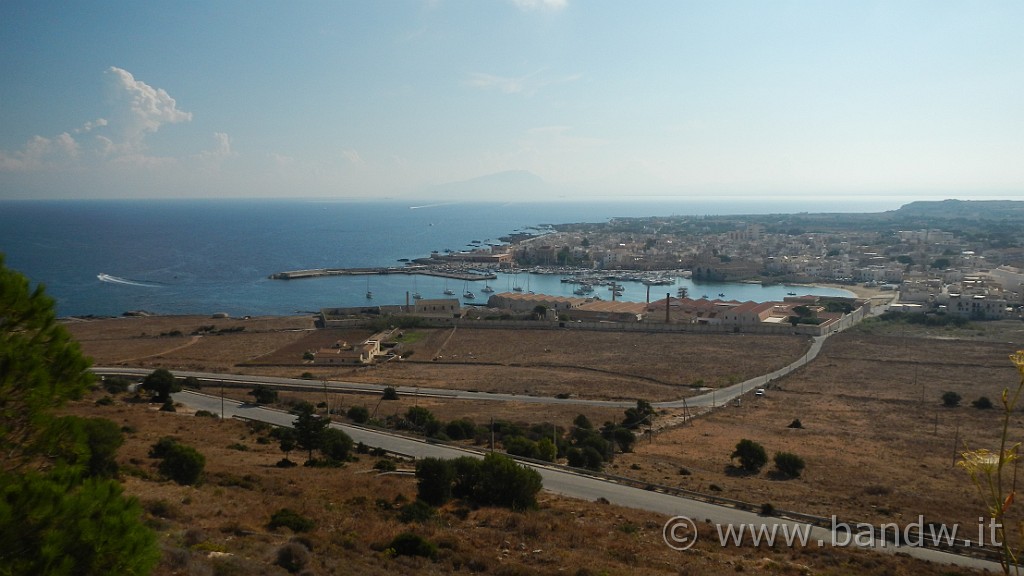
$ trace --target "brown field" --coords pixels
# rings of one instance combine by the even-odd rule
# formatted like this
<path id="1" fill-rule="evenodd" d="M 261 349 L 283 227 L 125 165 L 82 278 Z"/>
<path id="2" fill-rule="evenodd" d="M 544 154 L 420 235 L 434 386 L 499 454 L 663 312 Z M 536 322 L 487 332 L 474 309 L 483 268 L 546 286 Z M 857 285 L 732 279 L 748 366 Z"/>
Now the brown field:
<path id="1" fill-rule="evenodd" d="M 399 521 L 397 508 L 415 498 L 415 480 L 411 476 L 378 474 L 372 467 L 378 459 L 364 455 L 340 469 L 297 468 L 283 469 L 273 466 L 283 455 L 274 443 L 266 442 L 266 431 L 255 430 L 240 422 L 159 412 L 151 405 L 119 401 L 111 406 L 95 406 L 95 396 L 70 406 L 72 414 L 110 418 L 127 432 L 118 457 L 126 492 L 142 501 L 147 523 L 157 531 L 164 554 L 155 575 L 288 574 L 274 563 L 279 549 L 296 539 L 311 550 L 304 574 L 342 575 L 425 574 L 685 574 L 800 574 L 931 575 L 968 573 L 901 557 L 845 549 L 719 548 L 709 527 L 701 526 L 701 540 L 688 552 L 673 551 L 663 543 L 661 532 L 665 516 L 602 504 L 562 498 L 542 492 L 538 511 L 516 512 L 493 508 L 469 509 L 456 502 L 443 507 L 434 521 L 406 524 Z M 190 488 L 159 479 L 156 460 L 148 457 L 149 447 L 166 435 L 199 449 L 207 460 L 203 482 Z M 411 531 L 438 545 L 437 559 L 392 557 L 383 550 L 392 538 L 402 532 Z M 298 536 L 283 528 L 272 530 L 267 527 L 272 512 L 287 507 L 315 521 L 315 529 Z M 409 463 L 399 462 L 399 469 L 410 469 Z"/>
<path id="2" fill-rule="evenodd" d="M 619 455 L 607 472 L 781 508 L 851 521 L 910 523 L 919 519 L 974 527 L 984 511 L 966 473 L 953 466 L 956 453 L 965 447 L 996 448 L 1000 411 L 971 408 L 971 402 L 984 395 L 997 404 L 1003 387 L 1016 388 L 1020 377 L 1006 356 L 1024 345 L 1024 325 L 1019 322 L 975 323 L 963 329 L 909 327 L 872 321 L 830 339 L 819 357 L 807 367 L 775 383 L 764 398 L 745 397 L 741 407 L 723 407 L 695 420 L 692 425 L 672 427 L 639 444 L 634 453 Z M 692 335 L 662 340 L 665 336 L 461 330 L 454 332 L 434 331 L 412 338 L 410 360 L 371 369 L 325 372 L 332 377 L 398 384 L 548 394 L 568 392 L 580 396 L 660 399 L 679 396 L 696 378 L 718 385 L 768 371 L 799 357 L 805 347 L 802 339 L 721 335 L 718 340 Z M 565 426 L 581 411 L 597 423 L 621 416 L 621 411 L 460 402 L 404 397 L 398 403 L 382 403 L 380 416 L 403 411 L 413 404 L 425 406 L 444 420 L 467 416 L 482 424 L 492 417 L 529 423 L 552 422 Z M 770 472 L 771 463 L 758 475 L 738 475 L 730 467 L 729 454 L 742 437 L 762 443 L 770 456 L 781 450 L 803 456 L 808 466 L 800 479 L 784 480 Z M 1010 440 L 1017 443 L 1024 435 L 1024 418 L 1018 410 L 1011 419 Z M 942 408 L 940 397 L 945 390 L 958 392 L 964 398 L 960 408 Z M 334 402 L 375 406 L 377 397 L 339 396 Z M 275 349 L 302 349 L 302 335 Z M 800 419 L 804 429 L 787 428 L 794 419 Z M 295 376 L 298 367 L 275 369 Z M 848 569 L 836 573 L 866 573 L 870 570 Z M 82 342 L 87 353 L 94 353 L 89 341 Z M 230 363 L 226 349 L 218 362 Z M 253 357 L 240 354 L 236 363 Z M 656 362 L 663 374 L 649 367 Z"/>

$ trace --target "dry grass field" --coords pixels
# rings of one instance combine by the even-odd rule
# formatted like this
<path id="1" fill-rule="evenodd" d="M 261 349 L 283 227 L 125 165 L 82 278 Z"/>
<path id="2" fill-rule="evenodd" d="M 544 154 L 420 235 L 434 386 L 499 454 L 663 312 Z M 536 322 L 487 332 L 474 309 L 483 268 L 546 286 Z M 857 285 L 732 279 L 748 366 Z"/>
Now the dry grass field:
<path id="1" fill-rule="evenodd" d="M 960 329 L 918 327 L 872 321 L 829 339 L 816 361 L 774 384 L 763 397 L 746 396 L 741 406 L 721 407 L 685 426 L 673 426 L 638 444 L 633 454 L 619 454 L 607 472 L 779 508 L 854 521 L 909 524 L 922 516 L 929 522 L 958 523 L 973 531 L 984 509 L 966 473 L 953 465 L 958 452 L 965 448 L 996 448 L 1000 410 L 972 408 L 971 402 L 983 396 L 998 404 L 1003 387 L 1016 388 L 1020 378 L 1007 355 L 1024 347 L 1024 325 L 1019 322 L 975 323 Z M 718 385 L 768 371 L 800 357 L 806 343 L 801 339 L 721 335 L 718 340 L 689 334 L 673 338 L 648 335 L 476 330 L 407 332 L 402 347 L 414 351 L 410 359 L 370 369 L 336 369 L 318 376 L 416 386 L 432 386 L 538 394 L 570 393 L 575 396 L 663 399 L 681 396 L 697 378 Z M 595 423 L 621 417 L 621 410 L 449 401 L 407 396 L 380 406 L 379 417 L 403 412 L 413 404 L 427 407 L 442 420 L 468 416 L 480 424 L 492 417 L 526 423 L 554 422 L 566 427 L 577 413 L 585 413 Z M 743 437 L 758 441 L 772 455 L 780 450 L 802 456 L 808 466 L 799 479 L 783 479 L 767 468 L 756 475 L 736 474 L 728 456 Z M 230 359 L 229 346 L 216 361 L 236 372 L 256 370 L 234 364 L 302 350 L 315 339 L 335 338 L 322 332 L 284 332 L 280 347 L 268 344 Z M 198 343 L 151 360 L 173 368 L 175 356 L 186 352 L 201 364 Z M 337 395 L 332 404 L 377 406 L 378 397 Z M 1024 437 L 1024 417 L 1019 410 L 1011 418 L 1010 439 L 1015 443 Z M 944 408 L 939 397 L 948 390 L 964 397 L 960 407 Z M 82 341 L 86 352 L 95 355 L 102 338 Z M 201 338 L 202 342 L 255 336 L 243 333 Z M 303 368 L 295 367 L 262 368 L 294 376 Z M 802 421 L 802 430 L 787 427 L 795 419 Z M 835 573 L 867 573 L 871 570 L 847 569 Z M 690 573 L 715 573 L 720 567 Z M 646 564 L 641 572 L 658 573 Z"/>
<path id="2" fill-rule="evenodd" d="M 181 413 L 163 413 L 144 403 L 127 403 L 119 399 L 111 406 L 96 406 L 98 394 L 68 407 L 71 413 L 109 418 L 124 428 L 126 441 L 117 454 L 127 493 L 141 500 L 147 523 L 157 531 L 164 554 L 156 576 L 288 574 L 275 563 L 280 549 L 299 541 L 309 552 L 302 574 L 332 575 L 437 574 L 553 575 L 630 574 L 703 575 L 746 573 L 791 575 L 806 574 L 946 575 L 967 573 L 902 557 L 843 549 L 765 547 L 721 548 L 709 527 L 702 526 L 698 545 L 684 553 L 665 546 L 661 533 L 666 517 L 604 504 L 561 498 L 542 492 L 538 511 L 515 512 L 494 508 L 471 509 L 456 502 L 443 507 L 432 521 L 405 523 L 400 521 L 398 508 L 416 497 L 415 479 L 407 475 L 378 473 L 372 466 L 380 459 L 365 455 L 341 468 L 278 468 L 273 465 L 284 456 L 263 430 L 254 429 L 239 421 L 223 421 Z M 203 479 L 198 486 L 181 486 L 159 478 L 156 460 L 147 456 L 151 446 L 165 435 L 201 450 L 207 460 Z M 437 558 L 394 557 L 384 549 L 396 535 L 408 530 L 438 545 Z M 314 521 L 313 530 L 298 535 L 285 528 L 268 528 L 272 513 L 287 507 Z M 411 469 L 410 463 L 398 461 L 398 470 Z M 301 460 L 301 454 L 292 453 L 292 460 Z"/>

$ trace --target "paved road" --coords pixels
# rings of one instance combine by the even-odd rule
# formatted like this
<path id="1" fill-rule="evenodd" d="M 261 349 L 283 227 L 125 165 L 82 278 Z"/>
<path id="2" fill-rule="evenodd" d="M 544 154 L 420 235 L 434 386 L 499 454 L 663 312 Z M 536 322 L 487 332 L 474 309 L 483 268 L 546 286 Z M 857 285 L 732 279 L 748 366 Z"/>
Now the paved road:
<path id="1" fill-rule="evenodd" d="M 795 522 L 760 516 L 755 513 L 619 484 L 608 480 L 575 473 L 561 468 L 527 464 L 538 471 L 543 479 L 544 489 L 564 496 L 592 501 L 603 498 L 614 504 L 661 514 L 667 519 L 677 516 L 685 516 L 699 523 L 707 522 L 735 526 L 787 526 L 790 530 L 799 525 Z M 480 457 L 482 453 L 365 428 L 335 423 L 331 426 L 344 430 L 357 442 L 417 458 L 431 457 L 452 458 L 467 455 Z M 194 392 L 187 391 L 174 394 L 174 401 L 195 409 L 206 410 L 230 418 L 236 416 L 289 427 L 296 417 L 284 412 Z M 925 548 L 897 547 L 890 544 L 869 547 L 881 553 L 904 553 L 920 559 L 945 564 L 999 571 L 999 564 Z M 833 543 L 831 530 L 811 526 L 810 531 L 810 545 L 829 546 Z M 840 540 L 846 537 L 840 534 Z"/>
<path id="2" fill-rule="evenodd" d="M 175 370 L 174 374 L 179 377 L 194 377 L 205 383 L 227 382 L 240 385 L 254 386 L 258 384 L 269 386 L 299 388 L 317 392 L 323 392 L 326 384 L 328 392 L 381 394 L 387 385 L 339 381 L 323 381 L 261 376 L 229 374 Z M 402 395 L 465 400 L 511 402 L 599 407 L 628 408 L 636 405 L 636 400 L 598 400 L 574 398 L 558 398 L 500 393 L 476 392 L 461 390 L 399 386 L 395 390 Z M 807 352 L 791 364 L 771 373 L 699 395 L 677 400 L 652 403 L 656 409 L 674 409 L 684 407 L 707 407 L 721 405 L 781 377 L 802 366 L 817 356 L 826 336 L 813 338 Z M 117 367 L 93 367 L 92 372 L 102 375 L 119 375 L 141 377 L 148 375 L 152 370 L 148 369 Z"/>

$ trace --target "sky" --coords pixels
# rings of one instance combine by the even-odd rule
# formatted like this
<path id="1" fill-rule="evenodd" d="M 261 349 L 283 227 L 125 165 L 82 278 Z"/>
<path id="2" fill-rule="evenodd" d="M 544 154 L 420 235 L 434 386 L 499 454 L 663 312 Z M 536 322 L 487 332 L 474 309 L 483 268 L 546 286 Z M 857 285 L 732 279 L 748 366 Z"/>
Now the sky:
<path id="1" fill-rule="evenodd" d="M 1024 1 L 803 1 L 413 0 L 86 2 L 4 0 L 0 5 L 0 199 L 253 197 L 520 200 L 549 199 L 853 199 L 1024 199 Z"/>

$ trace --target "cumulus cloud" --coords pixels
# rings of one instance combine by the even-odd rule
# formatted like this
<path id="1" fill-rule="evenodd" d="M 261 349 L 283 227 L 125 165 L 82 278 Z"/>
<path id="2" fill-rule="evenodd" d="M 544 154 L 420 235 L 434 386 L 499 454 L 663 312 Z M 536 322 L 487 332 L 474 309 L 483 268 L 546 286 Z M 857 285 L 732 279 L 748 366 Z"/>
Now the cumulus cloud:
<path id="1" fill-rule="evenodd" d="M 179 110 L 176 101 L 163 89 L 155 88 L 135 78 L 131 73 L 123 69 L 111 66 L 106 73 L 112 87 L 115 100 L 121 104 L 115 128 L 120 131 L 123 139 L 122 145 L 131 148 L 139 148 L 146 133 L 154 133 L 164 124 L 187 122 L 192 120 L 192 113 Z"/>
<path id="2" fill-rule="evenodd" d="M 512 0 L 512 3 L 520 9 L 525 11 L 540 10 L 560 11 L 566 7 L 568 3 L 568 0 Z"/>
<path id="3" fill-rule="evenodd" d="M 100 169 L 104 166 L 126 167 L 131 166 L 146 169 L 196 161 L 214 161 L 234 155 L 230 138 L 225 132 L 214 133 L 215 144 L 212 149 L 196 153 L 162 157 L 155 157 L 147 154 L 146 138 L 155 133 L 164 125 L 191 121 L 192 113 L 179 109 L 176 100 L 165 91 L 135 78 L 129 71 L 116 67 L 110 67 L 104 72 L 112 108 L 109 115 L 91 120 L 53 137 L 33 136 L 18 150 L 0 150 L 0 171 L 13 172 L 91 168 Z"/>
<path id="4" fill-rule="evenodd" d="M 214 132 L 214 138 L 216 143 L 213 149 L 203 151 L 200 155 L 200 158 L 207 161 L 218 161 L 235 155 L 232 149 L 230 137 L 226 133 L 220 132 Z"/>

